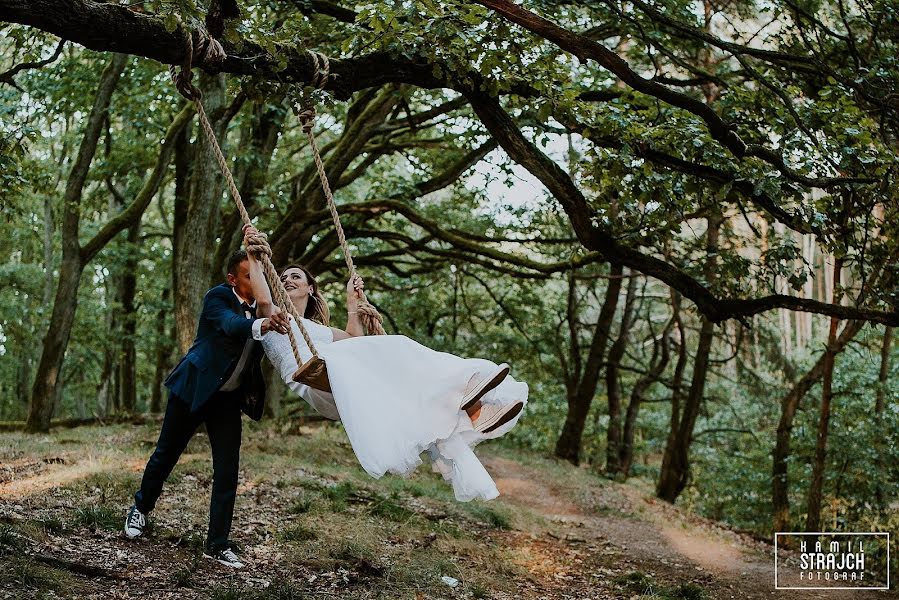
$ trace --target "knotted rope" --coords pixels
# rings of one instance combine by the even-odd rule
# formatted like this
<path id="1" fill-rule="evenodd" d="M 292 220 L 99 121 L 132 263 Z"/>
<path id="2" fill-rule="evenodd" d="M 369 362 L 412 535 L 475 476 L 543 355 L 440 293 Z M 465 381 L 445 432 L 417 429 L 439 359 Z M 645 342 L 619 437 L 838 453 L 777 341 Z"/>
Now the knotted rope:
<path id="1" fill-rule="evenodd" d="M 202 103 L 202 93 L 192 82 L 192 65 L 195 54 L 192 34 L 186 31 L 185 40 L 187 48 L 184 62 L 179 73 L 174 66 L 170 66 L 170 75 L 178 91 L 186 98 L 195 104 L 200 124 L 205 133 L 244 225 L 252 225 L 251 221 L 224 155 Z M 251 252 L 261 261 L 266 279 L 273 294 L 274 301 L 281 309 L 286 310 L 293 316 L 313 356 L 320 357 L 311 338 L 303 324 L 302 317 L 295 308 L 286 291 L 271 260 L 272 252 L 265 234 L 261 233 L 253 237 L 246 251 Z M 196 30 L 204 49 L 200 55 L 203 61 L 220 62 L 226 57 L 224 50 L 218 41 L 210 37 L 202 30 Z M 288 328 L 288 335 L 294 357 L 299 366 L 303 363 L 292 328 Z"/>
<path id="2" fill-rule="evenodd" d="M 335 202 L 313 130 L 316 113 L 312 91 L 324 89 L 331 77 L 329 60 L 326 56 L 312 50 L 308 50 L 313 62 L 313 75 L 308 87 L 304 91 L 302 103 L 296 106 L 296 114 L 309 141 L 317 171 L 338 238 L 351 278 L 357 275 L 351 252 L 340 221 Z M 386 334 L 382 324 L 382 318 L 376 308 L 367 301 L 363 290 L 357 307 L 360 320 L 367 332 L 382 335 Z"/>

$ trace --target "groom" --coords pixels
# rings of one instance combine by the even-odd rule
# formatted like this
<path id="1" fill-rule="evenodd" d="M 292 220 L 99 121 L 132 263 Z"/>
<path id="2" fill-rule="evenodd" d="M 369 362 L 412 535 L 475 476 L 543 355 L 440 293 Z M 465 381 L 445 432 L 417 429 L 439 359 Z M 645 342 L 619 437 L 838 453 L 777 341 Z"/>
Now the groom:
<path id="1" fill-rule="evenodd" d="M 270 331 L 286 333 L 290 323 L 285 312 L 266 319 L 255 319 L 255 301 L 250 282 L 249 263 L 245 252 L 240 251 L 230 257 L 227 267 L 227 282 L 211 289 L 206 293 L 194 343 L 165 381 L 170 393 L 158 442 L 146 466 L 140 487 L 126 518 L 125 533 L 130 539 L 141 536 L 147 523 L 147 515 L 154 507 L 165 482 L 200 423 L 205 423 L 213 457 L 213 481 L 205 556 L 233 568 L 244 566 L 230 546 L 229 538 L 238 481 L 239 450 L 241 441 L 241 410 L 255 421 L 262 417 L 265 388 L 260 366 L 262 335 Z"/>

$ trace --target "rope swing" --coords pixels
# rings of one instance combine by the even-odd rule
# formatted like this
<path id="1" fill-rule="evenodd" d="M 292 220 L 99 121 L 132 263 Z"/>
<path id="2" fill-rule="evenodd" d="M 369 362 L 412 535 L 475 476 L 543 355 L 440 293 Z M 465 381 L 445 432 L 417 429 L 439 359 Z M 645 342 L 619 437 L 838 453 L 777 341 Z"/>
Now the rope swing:
<path id="1" fill-rule="evenodd" d="M 299 367 L 292 379 L 322 391 L 331 392 L 325 363 L 321 358 L 299 314 L 289 297 L 271 260 L 272 252 L 265 233 L 260 233 L 251 239 L 246 249 L 260 261 L 275 303 L 293 317 L 312 355 L 311 359 L 303 364 L 292 327 L 287 333 L 295 359 Z M 314 89 L 323 90 L 330 78 L 330 62 L 324 55 L 309 50 L 313 64 L 313 79 L 304 90 L 302 103 L 295 107 L 295 112 L 308 139 L 324 193 L 351 278 L 357 273 L 344 233 L 313 131 L 316 114 L 313 97 Z M 169 69 L 172 80 L 179 93 L 195 105 L 201 127 L 205 133 L 244 225 L 252 223 L 202 103 L 202 93 L 192 82 L 193 77 L 192 66 L 195 54 L 193 35 L 189 30 L 183 29 L 185 33 L 186 53 L 179 72 L 173 64 Z M 205 63 L 221 63 L 227 56 L 221 44 L 201 29 L 196 29 L 199 50 L 195 55 Z M 361 294 L 358 311 L 361 322 L 369 334 L 385 335 L 381 316 L 375 307 L 367 301 L 363 290 Z"/>

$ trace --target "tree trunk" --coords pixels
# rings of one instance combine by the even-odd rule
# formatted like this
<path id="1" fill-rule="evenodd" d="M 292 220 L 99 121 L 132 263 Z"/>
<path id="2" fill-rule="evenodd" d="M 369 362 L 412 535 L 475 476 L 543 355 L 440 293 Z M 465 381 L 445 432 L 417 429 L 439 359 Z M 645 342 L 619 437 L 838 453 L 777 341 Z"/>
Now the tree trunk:
<path id="1" fill-rule="evenodd" d="M 567 394 L 568 406 L 568 413 L 555 449 L 555 455 L 575 464 L 579 464 L 581 443 L 586 419 L 597 387 L 604 354 L 620 293 L 623 267 L 619 265 L 613 265 L 610 270 L 610 275 L 603 304 L 598 317 L 586 363 L 582 373 Z M 573 327 L 572 336 L 577 333 Z"/>
<path id="2" fill-rule="evenodd" d="M 183 354 L 189 349 L 195 335 L 197 317 L 212 274 L 212 262 L 223 188 L 223 178 L 208 140 L 204 134 L 198 133 L 192 168 L 189 202 L 182 228 L 177 239 L 177 260 L 174 264 L 175 283 L 174 288 L 174 310 L 178 349 Z M 225 81 L 223 75 L 208 76 L 204 74 L 201 78 L 204 105 L 220 143 L 224 146 L 226 124 L 217 118 L 225 104 Z"/>
<path id="3" fill-rule="evenodd" d="M 166 336 L 166 326 L 170 309 L 168 305 L 171 291 L 167 288 L 162 292 L 162 304 L 157 314 L 155 331 L 156 335 L 154 357 L 155 367 L 149 407 L 149 412 L 154 414 L 162 411 L 163 382 L 167 368 L 167 360 L 170 354 L 169 337 Z"/>
<path id="4" fill-rule="evenodd" d="M 687 345 L 686 328 L 681 317 L 679 310 L 674 310 L 674 318 L 678 332 L 679 343 L 678 348 L 678 359 L 675 366 L 671 389 L 671 412 L 668 435 L 666 441 L 666 448 L 675 445 L 677 434 L 680 428 L 681 407 L 683 396 L 685 371 L 689 358 Z M 661 472 L 670 471 L 671 454 L 665 452 L 662 459 Z M 673 304 L 676 292 L 671 290 Z M 680 297 L 678 293 L 678 303 Z"/>
<path id="5" fill-rule="evenodd" d="M 644 395 L 651 385 L 659 380 L 667 367 L 670 360 L 670 342 L 669 337 L 676 320 L 676 316 L 672 316 L 662 333 L 660 339 L 655 342 L 653 354 L 647 374 L 639 379 L 632 389 L 624 425 L 621 448 L 619 453 L 618 472 L 622 479 L 628 479 L 633 462 L 635 430 L 640 408 Z M 673 311 L 678 313 L 680 296 L 672 290 L 673 304 Z"/>
<path id="6" fill-rule="evenodd" d="M 104 280 L 104 290 L 106 310 L 106 337 L 102 340 L 103 348 L 103 364 L 97 394 L 96 410 L 98 415 L 105 416 L 117 413 L 121 405 L 120 386 L 121 360 L 121 324 L 120 317 L 122 310 L 122 266 L 111 265 L 109 269 L 110 273 Z M 107 209 L 109 215 L 119 214 L 124 207 L 124 199 L 119 193 L 110 193 Z M 86 418 L 85 414 L 79 414 L 79 418 Z M 107 146 L 107 159 L 110 147 Z"/>
<path id="7" fill-rule="evenodd" d="M 657 497 L 672 503 L 676 500 L 689 481 L 689 451 L 694 427 L 704 395 L 704 388 L 707 377 L 709 355 L 714 335 L 714 325 L 708 319 L 703 318 L 690 387 L 676 434 L 669 438 L 669 442 L 666 446 L 663 465 L 656 491 Z"/>
<path id="8" fill-rule="evenodd" d="M 781 400 L 781 414 L 776 434 L 776 440 L 773 454 L 772 477 L 772 502 L 774 531 L 788 531 L 790 527 L 790 514 L 788 464 L 791 452 L 791 435 L 794 419 L 802 399 L 824 373 L 824 354 Z M 841 352 L 865 325 L 863 321 L 850 321 L 845 325 L 834 346 L 834 354 Z"/>
<path id="9" fill-rule="evenodd" d="M 104 343 L 103 364 L 100 377 L 100 383 L 98 387 L 96 408 L 99 415 L 104 416 L 110 415 L 117 411 L 119 406 L 119 397 L 115 389 L 115 383 L 118 377 L 118 366 L 117 345 L 114 341 L 118 338 L 119 334 L 118 316 L 119 310 L 116 305 L 119 301 L 115 296 L 119 286 L 113 281 L 115 274 L 110 275 L 111 290 L 107 288 L 107 298 L 108 304 L 106 324 L 107 337 Z"/>
<path id="10" fill-rule="evenodd" d="M 714 336 L 714 324 L 703 316 L 690 387 L 676 431 L 668 438 L 663 459 L 663 464 L 656 490 L 656 495 L 663 500 L 673 503 L 687 485 L 690 473 L 689 450 L 692 441 L 693 431 L 704 396 L 704 389 L 707 377 L 709 357 Z M 704 267 L 704 274 L 707 282 L 714 283 L 716 276 L 717 253 L 720 228 L 724 218 L 718 212 L 708 217 L 706 247 L 707 255 Z"/>
<path id="11" fill-rule="evenodd" d="M 135 301 L 137 283 L 138 247 L 140 228 L 140 221 L 128 229 L 127 239 L 128 249 L 121 280 L 122 318 L 120 387 L 121 408 L 125 413 L 133 414 L 136 409 L 136 352 L 135 343 L 137 320 Z"/>
<path id="12" fill-rule="evenodd" d="M 607 356 L 605 377 L 606 381 L 609 421 L 607 432 L 606 460 L 605 473 L 613 475 L 620 471 L 620 455 L 623 442 L 621 413 L 622 409 L 620 381 L 620 364 L 626 350 L 628 339 L 633 322 L 633 316 L 637 279 L 631 271 L 628 283 L 624 308 L 622 314 L 618 337 L 610 348 Z"/>
<path id="13" fill-rule="evenodd" d="M 77 256 L 63 258 L 60 267 L 60 273 L 48 330 L 43 339 L 43 350 L 32 389 L 26 428 L 29 432 L 45 432 L 49 430 L 50 421 L 54 412 L 60 373 L 66 348 L 70 335 L 77 302 L 77 293 L 83 268 Z"/>
<path id="14" fill-rule="evenodd" d="M 828 338 L 824 356 L 821 403 L 812 476 L 808 496 L 806 531 L 812 533 L 820 531 L 821 506 L 823 495 L 824 475 L 826 468 L 826 453 L 831 411 L 833 375 L 836 354 L 835 349 L 839 320 L 831 316 Z M 834 285 L 838 286 L 841 279 L 842 263 L 842 258 L 836 258 L 834 264 Z M 838 290 L 834 288 L 834 297 L 838 298 Z"/>
<path id="15" fill-rule="evenodd" d="M 277 370 L 271 365 L 270 361 L 266 360 L 263 363 L 263 373 L 266 383 L 265 414 L 270 417 L 277 418 L 283 414 L 283 407 L 285 396 L 286 387 L 281 379 Z M 301 398 L 299 402 L 304 402 Z"/>
<path id="16" fill-rule="evenodd" d="M 181 279 L 178 267 L 181 263 L 185 238 L 185 228 L 190 200 L 190 192 L 193 169 L 192 167 L 197 148 L 190 143 L 192 125 L 185 129 L 176 141 L 174 150 L 175 186 L 172 220 L 172 244 L 173 248 L 171 265 L 172 315 L 173 313 L 172 327 L 174 335 L 175 346 L 180 353 L 182 333 L 177 314 L 177 303 L 176 299 L 183 296 L 179 290 Z M 203 135 L 198 129 L 197 134 Z"/>
<path id="17" fill-rule="evenodd" d="M 63 199 L 62 238 L 62 257 L 59 277 L 48 329 L 42 344 L 42 351 L 32 392 L 26 427 L 31 432 L 48 431 L 55 406 L 59 377 L 77 306 L 77 294 L 81 274 L 84 268 L 79 241 L 80 203 L 90 164 L 95 154 L 113 93 L 127 62 L 127 55 L 115 54 L 101 75 L 98 88 L 77 156 L 68 179 Z"/>
<path id="18" fill-rule="evenodd" d="M 77 293 L 81 274 L 86 264 L 121 231 L 139 222 L 146 208 L 158 190 L 171 158 L 174 139 L 187 123 L 193 111 L 187 105 L 175 118 L 168 129 L 152 172 L 128 207 L 113 217 L 91 238 L 82 246 L 79 242 L 80 198 L 91 160 L 94 155 L 112 91 L 125 66 L 126 58 L 116 54 L 101 77 L 100 91 L 88 121 L 87 131 L 72 170 L 63 200 L 64 212 L 62 223 L 62 257 L 59 281 L 49 328 L 43 344 L 40 371 L 33 388 L 26 428 L 30 431 L 47 431 L 60 393 L 59 376 L 77 305 Z"/>
<path id="19" fill-rule="evenodd" d="M 881 349 L 880 364 L 874 410 L 876 431 L 881 431 L 886 404 L 887 388 L 890 370 L 890 362 L 893 334 L 893 328 L 889 326 L 885 328 Z M 877 472 L 883 473 L 887 467 L 885 450 L 882 436 L 878 436 L 876 444 L 876 458 Z M 875 499 L 879 508 L 883 508 L 885 504 L 886 492 L 880 477 L 875 481 Z"/>
<path id="20" fill-rule="evenodd" d="M 336 187 L 340 179 L 356 158 L 362 153 L 372 137 L 388 118 L 399 100 L 396 87 L 391 86 L 375 90 L 371 95 L 359 95 L 357 102 L 349 107 L 344 128 L 332 151 L 323 156 L 323 164 L 329 180 Z M 292 191 L 291 209 L 274 229 L 271 237 L 273 254 L 272 259 L 275 264 L 283 264 L 292 256 L 300 256 L 308 247 L 313 237 L 326 225 L 317 222 L 309 223 L 305 219 L 311 214 L 326 208 L 326 199 L 315 167 L 311 164 L 297 180 Z"/>

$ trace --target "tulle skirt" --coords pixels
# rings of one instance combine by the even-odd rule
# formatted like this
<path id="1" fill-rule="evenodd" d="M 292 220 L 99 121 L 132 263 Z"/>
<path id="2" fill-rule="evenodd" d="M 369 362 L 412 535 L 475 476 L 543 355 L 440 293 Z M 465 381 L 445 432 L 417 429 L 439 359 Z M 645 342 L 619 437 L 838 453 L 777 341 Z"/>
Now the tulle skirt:
<path id="1" fill-rule="evenodd" d="M 408 476 L 422 463 L 421 452 L 428 451 L 434 470 L 451 483 L 457 500 L 492 499 L 499 495 L 496 485 L 473 451 L 474 446 L 484 440 L 501 436 L 515 426 L 523 411 L 508 423 L 487 435 L 474 431 L 469 417 L 460 408 L 465 387 L 473 374 L 479 370 L 485 376 L 497 368 L 497 364 L 485 359 L 460 357 L 431 349 L 401 335 L 357 336 L 324 345 L 317 350 L 326 363 L 334 401 L 354 451 L 361 465 L 372 477 L 379 478 L 387 472 Z M 527 400 L 528 386 L 510 376 L 481 399 L 483 403 L 504 405 Z"/>

